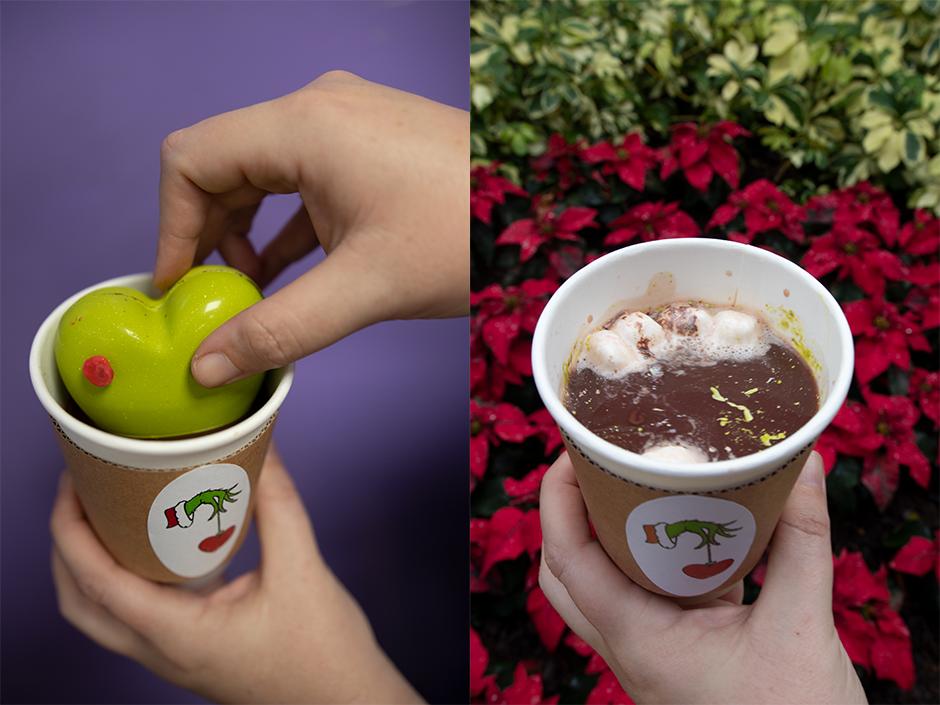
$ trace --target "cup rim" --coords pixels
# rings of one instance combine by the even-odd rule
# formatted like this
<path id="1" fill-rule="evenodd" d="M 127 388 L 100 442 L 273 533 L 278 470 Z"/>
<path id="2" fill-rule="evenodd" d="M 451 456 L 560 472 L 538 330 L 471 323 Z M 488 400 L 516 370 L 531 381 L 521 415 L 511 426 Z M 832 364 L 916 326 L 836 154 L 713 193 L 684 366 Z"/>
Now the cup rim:
<path id="1" fill-rule="evenodd" d="M 650 476 L 682 480 L 695 480 L 695 484 L 708 485 L 723 481 L 733 482 L 762 468 L 779 467 L 817 439 L 841 407 L 848 393 L 854 370 L 854 346 L 851 331 L 840 306 L 830 292 L 814 277 L 789 259 L 755 246 L 710 238 L 684 238 L 648 242 L 628 246 L 602 256 L 573 274 L 554 293 L 539 317 L 533 337 L 532 353 L 533 375 L 538 392 L 546 408 L 565 433 L 579 446 L 591 454 Z M 790 270 L 820 296 L 823 304 L 835 322 L 842 350 L 842 364 L 822 405 L 806 423 L 791 435 L 769 448 L 739 458 L 701 463 L 671 463 L 667 465 L 644 457 L 601 438 L 588 429 L 564 407 L 559 391 L 553 388 L 549 376 L 546 351 L 548 335 L 553 319 L 580 282 L 593 276 L 600 270 L 617 265 L 620 260 L 648 251 L 677 249 L 692 248 L 733 250 L 754 258 L 774 263 Z"/>
<path id="2" fill-rule="evenodd" d="M 125 453 L 144 456 L 173 458 L 183 455 L 194 455 L 211 451 L 217 448 L 249 438 L 264 426 L 265 421 L 277 411 L 283 402 L 292 384 L 294 373 L 293 363 L 281 369 L 284 374 L 267 400 L 258 410 L 235 424 L 221 430 L 186 439 L 167 440 L 130 438 L 106 432 L 82 421 L 66 411 L 50 392 L 43 377 L 40 364 L 42 341 L 47 338 L 50 328 L 57 326 L 62 316 L 72 304 L 87 293 L 109 286 L 129 286 L 136 289 L 142 281 L 150 281 L 150 273 L 138 273 L 113 278 L 87 287 L 69 297 L 53 309 L 40 326 L 33 339 L 30 350 L 29 363 L 30 378 L 35 394 L 46 411 L 68 436 L 75 435 L 101 446 Z"/>

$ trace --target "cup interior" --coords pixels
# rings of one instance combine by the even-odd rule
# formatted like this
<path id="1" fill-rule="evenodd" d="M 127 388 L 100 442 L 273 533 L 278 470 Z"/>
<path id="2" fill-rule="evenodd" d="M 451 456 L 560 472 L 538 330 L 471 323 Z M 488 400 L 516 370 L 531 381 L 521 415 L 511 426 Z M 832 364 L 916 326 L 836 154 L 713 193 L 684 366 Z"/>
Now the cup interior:
<path id="1" fill-rule="evenodd" d="M 143 273 L 115 278 L 77 292 L 59 305 L 42 323 L 33 340 L 29 361 L 31 382 L 41 404 L 70 440 L 83 450 L 106 461 L 142 469 L 173 469 L 214 461 L 233 453 L 259 433 L 280 407 L 293 381 L 293 365 L 267 373 L 252 413 L 241 421 L 217 431 L 190 438 L 171 440 L 133 439 L 109 433 L 93 426 L 68 409 L 73 403 L 59 375 L 55 361 L 54 344 L 59 321 L 69 307 L 88 292 L 108 286 L 130 287 L 155 298 L 161 294 L 153 287 L 150 274 Z"/>
<path id="2" fill-rule="evenodd" d="M 602 257 L 576 273 L 558 289 L 542 313 L 533 340 L 533 372 L 540 396 L 562 431 L 609 470 L 667 489 L 747 481 L 767 471 L 767 467 L 780 464 L 816 439 L 842 405 L 851 381 L 854 359 L 851 331 L 837 302 L 817 280 L 789 260 L 756 247 L 725 241 L 704 238 L 660 241 L 627 247 Z M 589 432 L 562 404 L 563 371 L 574 346 L 581 337 L 623 309 L 642 310 L 655 305 L 694 299 L 760 314 L 778 336 L 792 344 L 807 361 L 817 381 L 821 405 L 815 416 L 797 432 L 766 450 L 736 459 L 705 463 L 664 465 L 614 445 Z"/>

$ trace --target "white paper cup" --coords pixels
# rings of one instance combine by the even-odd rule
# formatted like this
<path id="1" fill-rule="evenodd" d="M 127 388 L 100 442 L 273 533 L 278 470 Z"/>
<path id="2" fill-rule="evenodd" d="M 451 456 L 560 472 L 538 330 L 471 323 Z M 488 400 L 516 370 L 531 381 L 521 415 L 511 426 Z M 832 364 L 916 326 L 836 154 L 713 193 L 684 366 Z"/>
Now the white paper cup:
<path id="1" fill-rule="evenodd" d="M 818 281 L 794 263 L 763 249 L 732 242 L 705 238 L 664 240 L 626 247 L 602 257 L 577 272 L 556 291 L 537 322 L 532 351 L 534 381 L 543 402 L 561 430 L 598 536 L 606 551 L 629 577 L 653 592 L 682 598 L 681 602 L 701 602 L 723 593 L 752 569 L 766 547 L 791 488 L 813 444 L 841 407 L 851 383 L 854 359 L 852 334 L 837 302 Z M 593 434 L 566 409 L 562 401 L 563 369 L 578 339 L 623 309 L 641 310 L 668 302 L 698 300 L 760 313 L 780 337 L 790 342 L 803 354 L 814 373 L 820 393 L 820 409 L 801 429 L 765 450 L 739 458 L 708 463 L 665 464 L 621 448 Z M 691 519 L 735 528 L 731 537 L 712 536 L 720 543 L 708 545 L 708 559 L 702 557 L 701 537 L 681 528 Z"/>
<path id="2" fill-rule="evenodd" d="M 156 297 L 149 274 L 137 274 L 112 279 L 80 291 L 59 305 L 42 323 L 32 343 L 29 362 L 32 385 L 39 400 L 51 418 L 78 495 L 89 521 L 101 540 L 119 563 L 145 577 L 163 582 L 180 583 L 201 582 L 221 571 L 238 549 L 246 535 L 254 505 L 254 491 L 277 414 L 293 381 L 293 365 L 267 374 L 258 399 L 264 402 L 248 417 L 224 429 L 191 438 L 175 440 L 147 440 L 127 438 L 103 431 L 70 414 L 66 405 L 73 404 L 58 374 L 54 353 L 55 336 L 62 315 L 76 300 L 93 290 L 109 286 L 126 286 Z M 217 504 L 226 511 L 214 512 Z"/>

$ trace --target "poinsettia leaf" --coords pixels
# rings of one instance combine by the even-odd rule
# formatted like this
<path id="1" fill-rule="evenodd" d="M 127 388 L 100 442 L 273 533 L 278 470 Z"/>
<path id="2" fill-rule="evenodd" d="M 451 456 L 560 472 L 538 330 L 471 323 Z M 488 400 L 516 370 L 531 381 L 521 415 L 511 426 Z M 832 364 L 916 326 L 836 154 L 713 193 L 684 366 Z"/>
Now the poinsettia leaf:
<path id="1" fill-rule="evenodd" d="M 487 544 L 481 571 L 484 577 L 495 564 L 501 561 L 515 559 L 527 550 L 529 524 L 526 518 L 526 513 L 516 507 L 506 506 L 497 510 L 490 519 Z"/>
<path id="2" fill-rule="evenodd" d="M 489 442 L 483 433 L 470 437 L 470 471 L 472 476 L 478 479 L 482 478 L 486 471 L 489 453 Z"/>
<path id="3" fill-rule="evenodd" d="M 697 140 L 690 140 L 681 144 L 679 151 L 679 165 L 685 170 L 706 158 L 709 147 L 707 141 Z M 678 139 L 675 143 L 679 144 Z"/>
<path id="4" fill-rule="evenodd" d="M 555 651 L 566 629 L 566 625 L 564 621 L 551 604 L 538 586 L 530 591 L 526 601 L 526 609 L 542 642 L 550 652 Z"/>
<path id="5" fill-rule="evenodd" d="M 503 480 L 505 492 L 510 498 L 532 500 L 537 499 L 540 489 L 542 480 L 549 467 L 547 464 L 543 464 L 526 474 L 522 479 L 518 480 L 509 476 Z"/>
<path id="6" fill-rule="evenodd" d="M 893 350 L 882 345 L 875 341 L 865 339 L 856 342 L 856 353 L 855 372 L 860 383 L 864 385 L 888 369 L 893 359 Z"/>
<path id="7" fill-rule="evenodd" d="M 870 492 L 879 510 L 884 511 L 893 498 L 898 486 L 899 478 L 899 470 L 897 462 L 892 460 L 887 455 L 879 455 L 866 458 L 862 469 L 861 482 Z"/>
<path id="8" fill-rule="evenodd" d="M 628 161 L 619 163 L 616 168 L 617 174 L 621 181 L 629 186 L 636 191 L 641 192 L 644 190 L 648 166 L 646 162 L 638 159 L 632 159 Z"/>
<path id="9" fill-rule="evenodd" d="M 734 148 L 730 145 L 722 141 L 711 141 L 708 153 L 709 163 L 717 174 L 721 178 L 733 189 L 737 189 L 739 185 L 738 155 Z"/>
<path id="10" fill-rule="evenodd" d="M 673 238 L 695 237 L 701 234 L 696 222 L 687 214 L 681 211 L 673 213 L 663 220 L 659 231 L 660 239 Z"/>
<path id="11" fill-rule="evenodd" d="M 839 254 L 831 247 L 832 241 L 831 236 L 822 236 L 814 240 L 800 262 L 801 266 L 816 278 L 820 278 L 840 267 L 842 260 Z"/>
<path id="12" fill-rule="evenodd" d="M 482 336 L 484 341 L 498 361 L 505 366 L 508 362 L 509 350 L 512 341 L 519 335 L 520 323 L 517 316 L 495 316 L 485 321 L 482 328 Z"/>
<path id="13" fill-rule="evenodd" d="M 835 609 L 834 618 L 836 629 L 847 654 L 852 662 L 867 668 L 871 666 L 871 645 L 877 633 L 876 627 L 873 623 L 869 622 L 857 611 L 850 609 Z"/>
<path id="14" fill-rule="evenodd" d="M 892 680 L 903 690 L 909 690 L 914 686 L 915 675 L 909 631 L 900 616 L 895 612 L 886 607 L 880 611 L 877 621 L 878 631 L 871 647 L 871 655 L 872 667 L 879 678 Z"/>
<path id="15" fill-rule="evenodd" d="M 870 601 L 874 601 L 887 603 L 890 597 L 886 580 L 886 570 L 883 566 L 874 574 L 869 570 L 861 553 L 844 549 L 833 559 L 834 571 L 833 604 L 841 608 L 859 607 Z"/>
<path id="16" fill-rule="evenodd" d="M 926 489 L 929 485 L 931 474 L 930 463 L 913 440 L 904 440 L 894 445 L 892 449 L 892 456 L 898 462 L 908 467 L 911 477 L 917 484 Z"/>
<path id="17" fill-rule="evenodd" d="M 712 179 L 713 173 L 712 167 L 707 162 L 697 162 L 683 169 L 687 180 L 693 187 L 702 192 L 706 192 Z"/>
<path id="18" fill-rule="evenodd" d="M 524 262 L 530 259 L 544 242 L 546 238 L 540 231 L 532 219 L 523 219 L 512 223 L 502 232 L 496 240 L 496 245 L 520 245 L 520 261 Z"/>
<path id="19" fill-rule="evenodd" d="M 630 697 L 622 688 L 618 680 L 611 670 L 607 669 L 601 673 L 595 686 L 589 694 L 586 700 L 586 705 L 633 705 L 634 701 Z"/>
<path id="20" fill-rule="evenodd" d="M 597 226 L 595 219 L 597 213 L 596 209 L 583 207 L 571 207 L 562 212 L 558 217 L 556 223 L 557 230 L 568 232 L 574 232 L 590 226 Z"/>
<path id="21" fill-rule="evenodd" d="M 489 655 L 480 638 L 476 630 L 470 627 L 470 693 L 472 696 L 481 693 L 487 685 L 487 680 L 484 676 L 489 660 Z"/>
<path id="22" fill-rule="evenodd" d="M 738 206 L 729 202 L 717 208 L 706 225 L 706 229 L 723 226 L 733 220 L 740 211 Z"/>
<path id="23" fill-rule="evenodd" d="M 920 576 L 932 570 L 940 559 L 940 549 L 936 541 L 922 536 L 912 536 L 896 555 L 889 565 L 892 569 L 902 572 Z"/>
<path id="24" fill-rule="evenodd" d="M 580 154 L 585 161 L 592 164 L 604 161 L 614 161 L 617 157 L 616 149 L 608 142 L 602 142 L 583 149 Z"/>

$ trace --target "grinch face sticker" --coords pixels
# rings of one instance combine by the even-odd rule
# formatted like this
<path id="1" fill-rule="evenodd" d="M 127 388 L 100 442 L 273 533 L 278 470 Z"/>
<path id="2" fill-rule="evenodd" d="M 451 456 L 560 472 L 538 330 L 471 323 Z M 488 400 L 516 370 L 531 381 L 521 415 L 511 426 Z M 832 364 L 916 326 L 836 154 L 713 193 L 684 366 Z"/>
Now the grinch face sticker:
<path id="1" fill-rule="evenodd" d="M 748 553 L 755 535 L 755 522 L 750 512 L 740 504 L 713 497 L 694 495 L 677 495 L 654 499 L 637 506 L 627 518 L 626 529 L 627 541 L 633 556 L 641 570 L 655 585 L 672 594 L 685 597 L 701 595 L 718 587 L 728 579 Z"/>
<path id="2" fill-rule="evenodd" d="M 194 578 L 208 574 L 224 562 L 234 546 L 235 540 L 245 520 L 250 494 L 250 485 L 246 472 L 235 464 L 213 464 L 194 469 L 175 479 L 162 489 L 152 504 L 148 518 L 148 533 L 153 550 L 162 563 L 171 571 L 180 576 Z"/>

